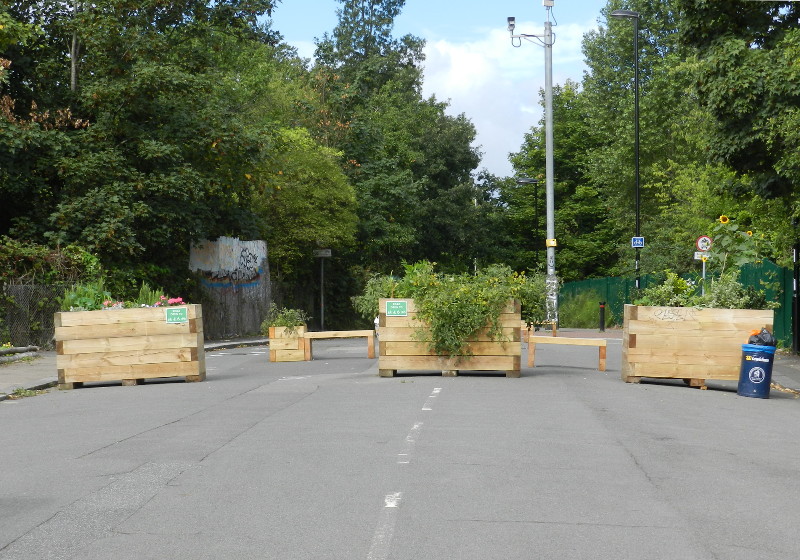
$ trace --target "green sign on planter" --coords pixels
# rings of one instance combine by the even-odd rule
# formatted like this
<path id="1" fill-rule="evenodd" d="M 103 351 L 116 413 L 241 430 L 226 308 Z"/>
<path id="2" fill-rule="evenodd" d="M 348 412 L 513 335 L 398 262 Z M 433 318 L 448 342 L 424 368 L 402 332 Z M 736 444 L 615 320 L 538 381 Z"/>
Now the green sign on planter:
<path id="1" fill-rule="evenodd" d="M 165 307 L 166 324 L 179 324 L 188 322 L 188 307 Z"/>
<path id="2" fill-rule="evenodd" d="M 404 317 L 408 315 L 408 301 L 386 301 L 386 317 Z"/>

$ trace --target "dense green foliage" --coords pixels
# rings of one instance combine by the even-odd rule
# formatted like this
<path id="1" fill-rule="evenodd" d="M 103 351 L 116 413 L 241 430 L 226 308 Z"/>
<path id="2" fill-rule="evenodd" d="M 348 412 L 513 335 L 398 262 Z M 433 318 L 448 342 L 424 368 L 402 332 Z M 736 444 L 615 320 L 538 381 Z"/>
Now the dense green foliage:
<path id="1" fill-rule="evenodd" d="M 380 292 L 373 279 L 401 270 L 403 262 L 433 261 L 459 281 L 495 262 L 519 272 L 542 270 L 545 258 L 544 123 L 532 127 L 511 159 L 516 177 L 495 177 L 476 169 L 481 158 L 469 116 L 448 114 L 448 103 L 422 96 L 423 39 L 391 33 L 405 0 L 340 1 L 337 26 L 318 40 L 315 60 L 302 61 L 269 25 L 268 15 L 281 7 L 271 0 L 164 3 L 159 0 L 56 3 L 18 0 L 0 6 L 0 254 L 5 277 L 88 282 L 104 274 L 108 291 L 133 300 L 144 281 L 194 300 L 195 281 L 186 269 L 191 242 L 223 236 L 268 240 L 271 271 L 288 304 L 314 314 L 319 278 L 314 249 L 333 248 L 327 292 L 332 328 L 356 325 L 349 298 L 364 289 Z M 640 60 L 641 229 L 648 242 L 642 253 L 642 273 L 698 270 L 693 257 L 695 238 L 706 233 L 716 239 L 707 266 L 716 274 L 763 257 L 787 264 L 796 235 L 791 220 L 800 216 L 796 185 L 800 177 L 800 43 L 799 4 L 697 0 L 608 0 L 597 29 L 583 37 L 587 71 L 581 83 L 567 82 L 554 87 L 554 111 L 557 272 L 563 280 L 632 274 L 634 217 L 633 114 L 634 55 Z M 640 12 L 639 53 L 633 53 L 632 22 L 609 17 L 619 7 Z M 539 184 L 518 184 L 515 178 L 540 178 Z"/>

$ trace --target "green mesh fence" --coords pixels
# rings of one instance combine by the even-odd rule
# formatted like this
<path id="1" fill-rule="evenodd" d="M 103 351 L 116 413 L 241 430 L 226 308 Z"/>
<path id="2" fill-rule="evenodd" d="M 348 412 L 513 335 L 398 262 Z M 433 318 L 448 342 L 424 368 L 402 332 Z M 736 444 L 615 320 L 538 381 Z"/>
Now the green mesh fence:
<path id="1" fill-rule="evenodd" d="M 752 287 L 758 290 L 763 290 L 768 301 L 776 301 L 781 305 L 775 311 L 774 334 L 783 347 L 791 348 L 792 338 L 792 309 L 793 277 L 792 270 L 775 264 L 769 261 L 758 263 L 748 264 L 742 267 L 739 281 L 746 287 Z M 596 296 L 599 316 L 599 301 L 606 301 L 606 313 L 610 312 L 617 323 L 621 325 L 625 303 L 631 303 L 635 290 L 635 282 L 634 278 L 618 277 L 605 277 L 565 283 L 561 289 L 559 298 L 562 303 L 576 296 L 588 293 Z M 640 282 L 642 289 L 661 283 L 664 279 L 664 275 L 643 275 Z"/>

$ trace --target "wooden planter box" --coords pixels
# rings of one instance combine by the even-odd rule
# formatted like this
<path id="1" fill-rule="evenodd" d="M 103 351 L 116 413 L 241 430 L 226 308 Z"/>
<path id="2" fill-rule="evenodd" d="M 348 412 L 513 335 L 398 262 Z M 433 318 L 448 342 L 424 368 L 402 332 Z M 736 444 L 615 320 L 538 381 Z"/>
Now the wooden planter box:
<path id="1" fill-rule="evenodd" d="M 738 381 L 742 354 L 742 344 L 747 343 L 751 330 L 765 328 L 772 330 L 774 310 L 755 310 L 640 306 L 626 305 L 624 310 L 622 372 L 622 380 L 637 383 L 643 377 L 684 379 L 690 385 L 703 387 L 706 379 Z"/>
<path id="2" fill-rule="evenodd" d="M 196 382 L 204 380 L 206 376 L 201 305 L 187 305 L 161 308 L 139 308 L 95 311 L 59 312 L 54 315 L 58 376 L 60 388 L 71 389 L 87 382 L 122 381 L 122 385 L 135 385 L 152 378 L 185 377 L 186 381 Z"/>
<path id="3" fill-rule="evenodd" d="M 423 324 L 416 319 L 416 311 L 413 299 L 380 299 L 379 334 L 379 375 L 383 377 L 393 377 L 398 370 L 417 371 L 441 371 L 442 375 L 455 376 L 460 371 L 504 371 L 507 377 L 520 377 L 520 367 L 521 345 L 520 341 L 521 311 L 519 302 L 510 303 L 500 318 L 503 329 L 503 340 L 492 341 L 485 332 L 468 341 L 472 355 L 453 358 L 442 358 L 429 351 L 425 342 L 420 342 L 415 335 Z M 387 316 L 387 301 L 389 305 L 389 313 Z"/>
<path id="4" fill-rule="evenodd" d="M 306 344 L 308 344 L 304 337 L 306 332 L 306 326 L 294 327 L 290 332 L 288 327 L 269 327 L 269 336 L 270 362 L 283 362 L 304 361 L 306 352 Z"/>

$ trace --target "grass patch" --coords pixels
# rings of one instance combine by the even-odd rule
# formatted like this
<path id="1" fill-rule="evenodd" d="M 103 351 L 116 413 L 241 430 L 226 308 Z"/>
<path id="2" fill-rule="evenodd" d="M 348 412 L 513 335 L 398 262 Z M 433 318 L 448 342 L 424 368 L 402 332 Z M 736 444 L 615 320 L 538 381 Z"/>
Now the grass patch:
<path id="1" fill-rule="evenodd" d="M 581 293 L 568 299 L 565 298 L 559 305 L 559 323 L 561 327 L 574 328 L 599 328 L 599 303 L 601 299 L 597 293 L 589 291 Z M 606 304 L 605 315 L 605 327 L 611 327 L 615 325 L 615 318 Z"/>
<path id="2" fill-rule="evenodd" d="M 16 389 L 10 394 L 8 396 L 9 399 L 14 400 L 41 395 L 49 392 L 45 389 L 26 389 L 21 387 Z"/>

